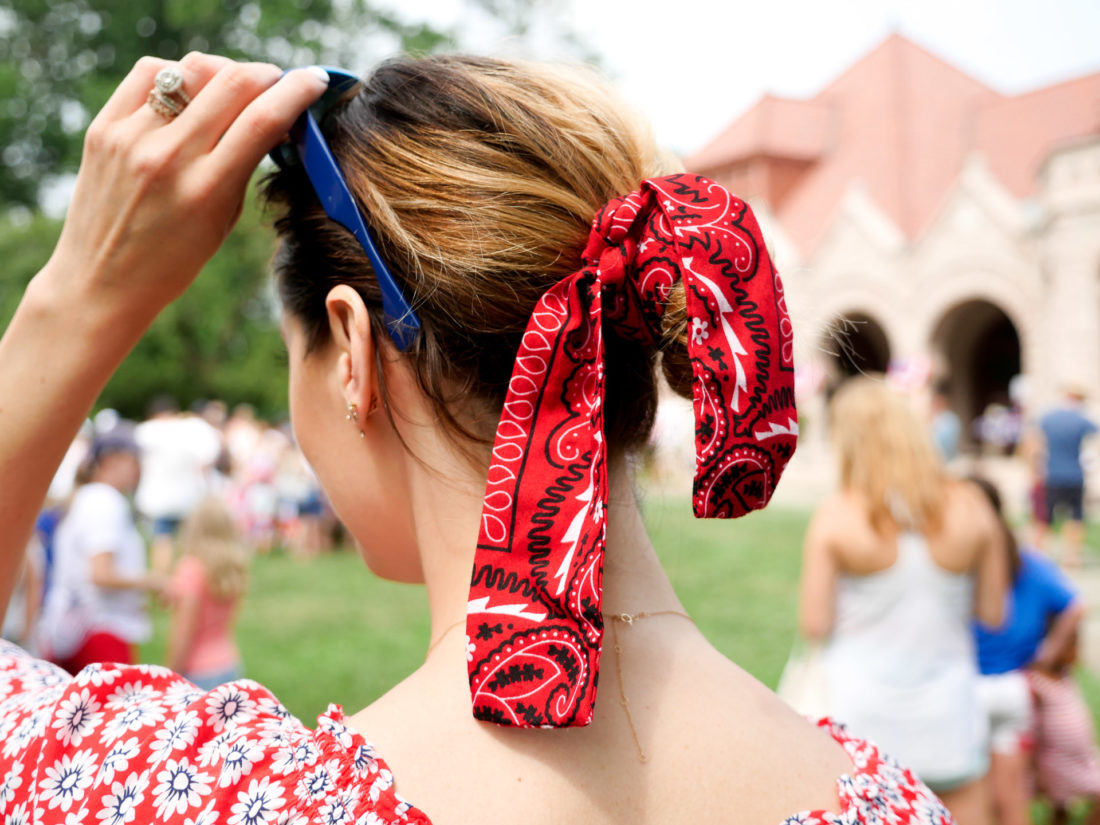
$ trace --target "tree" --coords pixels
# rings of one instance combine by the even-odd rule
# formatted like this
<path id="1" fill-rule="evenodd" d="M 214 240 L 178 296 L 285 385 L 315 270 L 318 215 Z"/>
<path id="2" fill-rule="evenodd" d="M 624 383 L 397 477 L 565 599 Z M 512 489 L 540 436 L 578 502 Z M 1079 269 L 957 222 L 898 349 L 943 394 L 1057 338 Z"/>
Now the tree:
<path id="1" fill-rule="evenodd" d="M 5 328 L 30 278 L 46 262 L 60 232 L 60 223 L 36 212 L 45 185 L 76 172 L 84 128 L 135 60 L 144 53 L 174 59 L 195 48 L 243 59 L 262 59 L 286 66 L 325 63 L 365 67 L 364 44 L 381 52 L 427 53 L 456 45 L 461 34 L 379 11 L 366 0 L 263 0 L 179 0 L 0 0 L 0 187 L 0 238 L 0 322 Z M 110 381 L 98 403 L 138 418 L 153 395 L 168 393 L 185 405 L 202 398 L 219 398 L 231 404 L 247 401 L 268 417 L 286 411 L 286 366 L 267 272 L 274 234 L 265 226 L 254 196 L 250 196 L 239 224 L 190 290 L 160 316 Z M 523 39 L 536 11 L 536 0 L 465 0 L 468 10 L 490 16 L 501 36 Z M 575 55 L 584 52 L 577 39 L 555 18 L 547 30 Z M 559 0 L 539 2 L 537 14 L 551 13 Z"/>
<path id="2" fill-rule="evenodd" d="M 73 170 L 78 166 L 83 130 L 133 63 L 144 53 L 176 60 L 189 50 L 215 51 L 237 59 L 267 60 L 285 66 L 361 61 L 361 41 L 372 34 L 382 34 L 392 48 L 429 52 L 452 42 L 448 35 L 422 23 L 409 23 L 368 6 L 367 0 L 264 0 L 263 4 L 241 0 L 149 0 L 145 3 L 120 0 L 0 0 L 0 137 L 0 205 L 35 207 L 44 185 Z"/>
<path id="3" fill-rule="evenodd" d="M 266 224 L 255 196 L 250 195 L 238 226 L 185 294 L 162 313 L 111 379 L 100 398 L 98 406 L 117 408 L 124 416 L 142 418 L 149 398 L 167 392 L 185 406 L 200 399 L 221 398 L 230 403 L 249 402 L 268 418 L 286 411 L 286 353 L 276 324 L 277 308 L 267 270 L 274 242 L 273 231 Z M 29 280 L 49 256 L 60 230 L 60 221 L 38 216 L 25 225 L 0 224 L 0 256 L 6 263 L 0 270 L 0 324 L 6 326 Z"/>

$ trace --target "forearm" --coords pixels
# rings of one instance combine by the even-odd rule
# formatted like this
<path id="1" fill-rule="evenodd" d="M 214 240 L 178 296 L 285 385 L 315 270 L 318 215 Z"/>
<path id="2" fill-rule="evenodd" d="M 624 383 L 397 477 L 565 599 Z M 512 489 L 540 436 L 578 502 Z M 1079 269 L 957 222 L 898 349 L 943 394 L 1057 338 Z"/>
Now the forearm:
<path id="1" fill-rule="evenodd" d="M 297 116 L 328 87 L 325 72 L 291 71 L 280 84 L 278 67 L 261 64 L 237 64 L 222 58 L 191 52 L 177 64 L 190 88 L 189 116 L 166 120 L 144 104 L 157 73 L 169 64 L 153 57 L 140 59 L 89 126 L 66 221 L 53 256 L 33 281 L 0 343 L 0 524 L 0 608 L 7 607 L 19 558 L 56 467 L 109 376 L 162 308 L 185 290 L 237 220 L 248 180 L 265 153 L 285 135 Z"/>
<path id="2" fill-rule="evenodd" d="M 1058 615 L 1036 653 L 1033 665 L 1041 669 L 1051 669 L 1064 659 L 1076 641 L 1077 630 L 1086 611 L 1085 605 L 1077 600 Z"/>
<path id="3" fill-rule="evenodd" d="M 137 341 L 149 321 L 136 317 L 121 317 L 100 304 L 93 295 L 63 290 L 55 276 L 50 263 L 33 279 L 0 343 L 0 488 L 6 492 L 0 499 L 0 522 L 6 527 L 0 534 L 0 607 L 6 606 L 37 515 L 53 475 L 80 426 L 112 372 Z"/>

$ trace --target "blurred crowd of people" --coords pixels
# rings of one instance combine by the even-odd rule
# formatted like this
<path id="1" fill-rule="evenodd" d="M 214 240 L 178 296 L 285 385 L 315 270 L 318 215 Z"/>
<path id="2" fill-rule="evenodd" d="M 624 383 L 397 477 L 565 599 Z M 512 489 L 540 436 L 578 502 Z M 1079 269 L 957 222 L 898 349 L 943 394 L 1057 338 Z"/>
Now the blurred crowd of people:
<path id="1" fill-rule="evenodd" d="M 1054 823 L 1065 821 L 1069 806 L 1077 800 L 1091 800 L 1090 821 L 1100 822 L 1100 760 L 1092 717 L 1073 676 L 1086 602 L 1043 543 L 1052 522 L 1065 521 L 1062 563 L 1073 571 L 1083 564 L 1085 474 L 1081 463 L 1082 443 L 1098 429 L 1085 413 L 1083 392 L 1069 386 L 1062 401 L 1035 421 L 1027 442 L 1034 478 L 1032 515 L 1036 525 L 1022 542 L 1002 511 L 999 490 L 985 478 L 954 476 L 945 464 L 956 452 L 962 429 L 937 392 L 926 423 L 909 400 L 880 378 L 860 377 L 844 383 L 831 401 L 831 434 L 839 467 L 839 489 L 817 507 L 805 537 L 800 602 L 801 642 L 795 646 L 779 692 L 803 712 L 834 716 L 908 765 L 943 799 L 961 825 L 1021 825 L 1030 821 L 1031 799 L 1040 794 L 1052 804 Z"/>
<path id="2" fill-rule="evenodd" d="M 234 640 L 233 624 L 246 588 L 251 554 L 279 548 L 300 556 L 311 556 L 331 548 L 338 525 L 309 466 L 296 447 L 289 429 L 260 420 L 246 404 L 229 413 L 224 402 L 210 401 L 183 412 L 170 397 L 155 398 L 145 421 L 132 422 L 107 409 L 85 424 L 55 476 L 25 560 L 20 584 L 4 619 L 3 635 L 75 672 L 91 662 L 135 662 L 137 645 L 151 637 L 150 594 L 173 613 L 165 663 L 207 689 L 243 675 L 243 664 Z"/>

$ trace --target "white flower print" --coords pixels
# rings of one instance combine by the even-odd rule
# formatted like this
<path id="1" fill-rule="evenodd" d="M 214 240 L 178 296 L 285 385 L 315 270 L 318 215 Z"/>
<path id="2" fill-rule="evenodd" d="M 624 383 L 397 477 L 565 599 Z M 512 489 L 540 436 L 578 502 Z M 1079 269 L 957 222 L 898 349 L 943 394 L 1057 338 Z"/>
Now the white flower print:
<path id="1" fill-rule="evenodd" d="M 284 775 L 305 768 L 314 764 L 319 756 L 316 748 L 309 740 L 302 740 L 297 746 L 280 751 L 275 760 L 272 767 L 274 772 Z"/>
<path id="2" fill-rule="evenodd" d="M 53 687 L 65 685 L 71 682 L 72 678 L 69 674 L 52 665 L 48 665 L 38 669 L 31 676 L 24 678 L 24 690 L 37 691 Z"/>
<path id="3" fill-rule="evenodd" d="M 102 740 L 109 743 L 121 737 L 128 732 L 136 732 L 143 727 L 156 725 L 164 719 L 165 713 L 157 702 L 149 702 L 142 704 L 127 704 L 123 711 L 112 714 L 104 726 L 101 735 Z M 111 706 L 110 699 L 107 707 Z"/>
<path id="4" fill-rule="evenodd" d="M 29 825 L 30 818 L 26 809 L 26 803 L 21 802 L 8 812 L 4 821 L 4 825 Z"/>
<path id="5" fill-rule="evenodd" d="M 254 764 L 264 758 L 264 752 L 256 743 L 242 737 L 226 747 L 222 757 L 221 773 L 218 784 L 219 787 L 227 787 L 240 781 L 243 776 L 247 776 L 251 771 Z"/>
<path id="6" fill-rule="evenodd" d="M 261 697 L 258 703 L 260 713 L 264 715 L 276 717 L 280 719 L 289 719 L 293 718 L 289 711 L 279 702 L 271 697 Z"/>
<path id="7" fill-rule="evenodd" d="M 228 683 L 220 686 L 209 694 L 206 704 L 206 708 L 211 720 L 215 732 L 220 732 L 225 726 L 233 726 L 253 718 L 255 714 L 255 703 L 248 695 L 233 683 Z"/>
<path id="8" fill-rule="evenodd" d="M 272 784 L 269 777 L 264 777 L 260 780 L 251 780 L 248 790 L 238 793 L 238 802 L 231 807 L 232 814 L 226 825 L 264 825 L 276 818 L 278 810 L 284 806 L 285 802 L 282 795 L 282 788 L 277 784 Z"/>
<path id="9" fill-rule="evenodd" d="M 192 744 L 195 738 L 199 725 L 198 714 L 194 711 L 184 711 L 178 715 L 155 733 L 155 741 L 149 760 L 154 764 L 161 762 L 170 755 L 173 751 L 183 749 Z"/>
<path id="10" fill-rule="evenodd" d="M 344 724 L 327 715 L 323 715 L 318 718 L 318 728 L 327 732 L 344 748 L 350 748 L 353 742 L 352 731 Z M 330 705 L 328 712 L 329 714 L 341 712 L 336 706 Z"/>
<path id="11" fill-rule="evenodd" d="M 78 748 L 83 741 L 84 737 L 88 736 L 102 718 L 101 704 L 91 697 L 89 689 L 85 688 L 79 693 L 73 692 L 60 701 L 56 717 L 51 727 L 60 728 L 59 737 L 63 744 Z"/>
<path id="12" fill-rule="evenodd" d="M 368 812 L 357 820 L 356 825 L 390 825 L 386 821 L 381 818 L 375 813 L 373 811 Z"/>
<path id="13" fill-rule="evenodd" d="M 129 760 L 134 758 L 139 753 L 138 740 L 135 736 L 123 741 L 116 742 L 106 754 L 100 767 L 98 783 L 103 784 L 111 782 L 116 771 L 125 771 L 128 767 Z"/>
<path id="14" fill-rule="evenodd" d="M 471 641 L 471 637 L 467 634 L 465 638 L 466 638 L 466 658 L 468 662 L 472 662 L 476 648 L 475 644 Z"/>
<path id="15" fill-rule="evenodd" d="M 348 793 L 342 793 L 337 795 L 329 797 L 326 803 L 319 808 L 320 819 L 326 825 L 350 825 L 353 814 L 351 810 L 353 799 Z"/>
<path id="16" fill-rule="evenodd" d="M 104 820 L 103 825 L 124 825 L 134 820 L 136 814 L 135 810 L 144 799 L 144 792 L 148 785 L 148 770 L 139 774 L 135 772 L 127 776 L 124 783 L 117 782 L 113 783 L 110 793 L 103 796 L 101 801 L 102 807 L 97 814 L 97 819 Z"/>
<path id="17" fill-rule="evenodd" d="M 301 799 L 317 799 L 331 792 L 335 787 L 332 775 L 329 770 L 328 766 L 319 766 L 302 776 L 299 780 L 295 789 L 296 796 Z"/>
<path id="18" fill-rule="evenodd" d="M 21 751 L 25 749 L 31 738 L 35 722 L 33 716 L 27 716 L 19 724 L 9 737 L 5 740 L 3 754 L 4 758 L 12 758 Z"/>
<path id="19" fill-rule="evenodd" d="M 178 712 L 183 710 L 203 696 L 204 692 L 186 680 L 178 680 L 163 693 L 163 701 L 174 711 Z"/>
<path id="20" fill-rule="evenodd" d="M 86 788 L 91 785 L 94 778 L 95 760 L 94 752 L 90 750 L 76 751 L 73 755 L 65 754 L 53 765 L 45 768 L 45 778 L 38 783 L 43 798 L 49 800 L 49 809 L 59 808 L 66 813 L 74 802 L 83 799 Z"/>
<path id="21" fill-rule="evenodd" d="M 117 678 L 119 674 L 117 665 L 96 663 L 85 667 L 74 677 L 74 684 L 79 687 L 90 685 L 98 687 L 112 684 Z"/>
<path id="22" fill-rule="evenodd" d="M 374 750 L 371 745 L 365 743 L 357 746 L 354 756 L 353 762 L 356 773 L 362 778 L 377 771 L 377 764 Z"/>
<path id="23" fill-rule="evenodd" d="M 292 743 L 293 739 L 290 730 L 281 721 L 277 724 L 267 724 L 262 727 L 261 732 L 260 745 L 266 749 L 273 750 L 281 750 Z"/>
<path id="24" fill-rule="evenodd" d="M 21 786 L 23 781 L 21 774 L 24 769 L 22 762 L 18 761 L 12 765 L 10 770 L 5 776 L 3 783 L 0 786 L 0 810 L 14 799 L 16 790 Z"/>
<path id="25" fill-rule="evenodd" d="M 201 772 L 185 757 L 178 760 L 168 759 L 163 770 L 158 772 L 156 778 L 159 784 L 153 790 L 158 816 L 164 818 L 170 813 L 183 813 L 190 807 L 198 805 L 201 801 L 201 797 L 210 793 L 212 777 L 208 773 Z"/>
<path id="26" fill-rule="evenodd" d="M 186 818 L 184 825 L 213 825 L 217 822 L 220 812 L 216 810 L 217 800 L 213 799 L 194 819 Z"/>
<path id="27" fill-rule="evenodd" d="M 199 748 L 198 757 L 198 763 L 200 767 L 205 767 L 212 766 L 214 762 L 220 759 L 223 747 L 235 737 L 231 731 L 226 731 L 208 740 Z"/>
<path id="28" fill-rule="evenodd" d="M 124 707 L 147 704 L 156 701 L 158 697 L 155 689 L 140 682 L 129 682 L 117 688 L 107 699 L 107 707 Z"/>
<path id="29" fill-rule="evenodd" d="M 692 319 L 692 342 L 697 345 L 701 344 L 705 339 L 709 338 L 708 321 L 696 317 Z"/>
<path id="30" fill-rule="evenodd" d="M 18 723 L 18 716 L 14 713 L 5 713 L 2 719 L 0 717 L 0 741 L 6 741 L 9 736 Z"/>
<path id="31" fill-rule="evenodd" d="M 368 794 L 371 801 L 376 803 L 380 798 L 382 793 L 390 789 L 393 784 L 393 780 L 392 773 L 388 770 L 384 769 L 379 771 L 378 776 L 372 784 Z"/>

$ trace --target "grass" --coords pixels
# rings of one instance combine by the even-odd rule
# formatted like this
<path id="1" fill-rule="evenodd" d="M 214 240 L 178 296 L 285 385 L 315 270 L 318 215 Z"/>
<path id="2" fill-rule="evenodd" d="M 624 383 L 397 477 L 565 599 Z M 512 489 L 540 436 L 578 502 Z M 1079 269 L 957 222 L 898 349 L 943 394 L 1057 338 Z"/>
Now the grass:
<path id="1" fill-rule="evenodd" d="M 236 629 L 248 676 L 268 686 L 299 719 L 312 720 L 332 702 L 341 704 L 350 712 L 367 705 L 421 664 L 429 633 L 426 598 L 422 588 L 383 581 L 371 575 L 355 551 L 344 550 L 304 562 L 276 553 L 255 559 L 251 586 Z M 720 650 L 769 685 L 775 686 L 793 639 L 801 538 L 809 514 L 797 511 L 765 510 L 735 522 L 693 520 L 688 501 L 651 500 L 644 508 L 654 542 L 684 604 L 703 631 Z M 155 638 L 141 649 L 142 661 L 162 662 L 167 616 L 157 612 Z"/>
<path id="2" fill-rule="evenodd" d="M 382 581 L 370 574 L 356 552 L 344 550 L 304 562 L 277 553 L 255 559 L 251 586 L 236 629 L 248 676 L 268 686 L 295 715 L 310 722 L 333 701 L 353 712 L 373 701 L 421 664 L 430 631 L 423 588 Z M 680 598 L 703 632 L 719 650 L 769 686 L 775 687 L 794 640 L 801 544 L 809 512 L 771 508 L 732 522 L 693 519 L 687 500 L 649 499 L 643 507 L 653 540 Z M 1079 682 L 1095 718 L 1100 716 L 1100 677 L 1079 668 Z M 143 661 L 162 661 L 167 616 L 156 615 L 156 637 L 142 649 Z M 1089 546 L 1100 547 L 1100 525 L 1090 525 Z"/>
<path id="3" fill-rule="evenodd" d="M 375 700 L 420 664 L 429 638 L 427 603 L 423 588 L 382 581 L 370 574 L 356 552 L 343 550 L 305 562 L 277 553 L 255 559 L 251 587 L 236 628 L 248 675 L 269 687 L 296 716 L 309 723 L 333 701 L 352 713 Z M 643 507 L 655 546 L 683 603 L 707 637 L 721 651 L 767 685 L 776 686 L 795 636 L 801 545 L 809 512 L 769 508 L 733 522 L 693 519 L 688 501 L 651 499 Z M 1078 681 L 1095 718 L 1100 719 L 1100 676 L 1078 667 Z M 143 661 L 162 661 L 167 618 L 163 613 L 156 615 L 156 637 L 142 649 Z M 1032 807 L 1032 821 L 1038 825 L 1049 823 L 1050 807 L 1038 801 Z M 1100 524 L 1090 524 L 1087 545 L 1100 548 Z M 1083 823 L 1088 811 L 1074 809 L 1070 825 Z"/>

